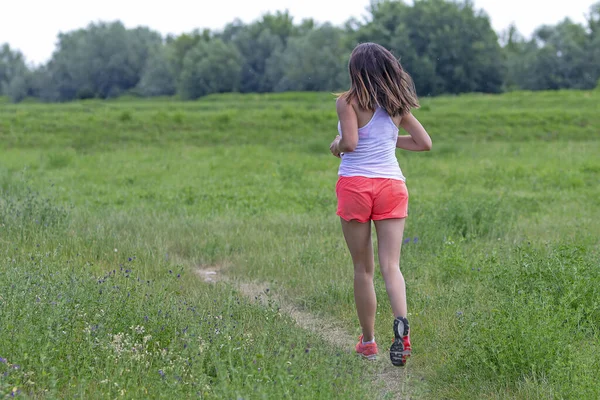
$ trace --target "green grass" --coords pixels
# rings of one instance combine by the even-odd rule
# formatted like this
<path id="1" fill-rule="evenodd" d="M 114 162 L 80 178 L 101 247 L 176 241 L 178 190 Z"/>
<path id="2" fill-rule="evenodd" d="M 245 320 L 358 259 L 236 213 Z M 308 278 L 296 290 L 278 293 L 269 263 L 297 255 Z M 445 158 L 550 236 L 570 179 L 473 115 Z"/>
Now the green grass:
<path id="1" fill-rule="evenodd" d="M 368 366 L 298 327 L 274 305 L 252 305 L 227 284 L 207 285 L 193 274 L 197 267 L 219 266 L 234 279 L 267 281 L 275 291 L 309 312 L 340 322 L 350 334 L 358 333 L 352 293 L 352 266 L 335 213 L 335 184 L 338 161 L 327 152 L 337 125 L 332 95 L 315 93 L 289 93 L 276 95 L 221 95 L 187 103 L 167 100 L 5 105 L 0 109 L 0 353 L 0 397 L 16 388 L 31 398 L 83 397 L 172 398 L 195 396 L 210 398 L 363 398 L 378 385 L 360 378 Z M 409 369 L 423 379 L 418 392 L 424 398 L 598 398 L 596 372 L 600 366 L 599 329 L 600 181 L 600 92 L 567 91 L 540 93 L 515 92 L 499 96 L 471 95 L 425 99 L 416 114 L 434 138 L 432 153 L 397 152 L 411 196 L 401 263 L 407 285 L 414 354 Z M 383 344 L 390 339 L 392 318 L 381 277 L 377 277 L 378 309 L 377 334 Z"/>

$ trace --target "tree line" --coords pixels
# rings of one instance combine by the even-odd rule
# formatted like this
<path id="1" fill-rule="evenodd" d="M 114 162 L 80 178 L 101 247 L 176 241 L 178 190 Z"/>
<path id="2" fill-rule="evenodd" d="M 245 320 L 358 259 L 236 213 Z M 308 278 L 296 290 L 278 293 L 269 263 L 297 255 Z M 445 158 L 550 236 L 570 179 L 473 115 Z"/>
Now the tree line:
<path id="1" fill-rule="evenodd" d="M 45 101 L 64 101 L 93 98 L 112 98 L 127 94 L 139 96 L 179 96 L 184 99 L 195 99 L 211 93 L 236 92 L 327 91 L 341 90 L 348 86 L 347 62 L 352 49 L 357 43 L 371 41 L 379 43 L 392 51 L 414 78 L 419 96 L 473 92 L 496 93 L 511 90 L 591 89 L 597 86 L 600 75 L 600 2 L 590 7 L 586 24 L 575 23 L 567 18 L 555 26 L 540 26 L 530 38 L 523 37 L 514 26 L 499 34 L 492 29 L 489 18 L 482 10 L 476 9 L 471 1 L 419 0 L 410 5 L 398 0 L 372 0 L 365 21 L 351 19 L 340 27 L 328 23 L 318 24 L 310 18 L 296 24 L 288 12 L 268 13 L 249 25 L 237 19 L 218 31 L 200 30 L 176 36 L 162 37 L 160 33 L 144 27 L 128 29 L 120 22 L 91 23 L 87 28 L 59 34 L 55 52 L 45 65 L 29 67 L 23 55 L 6 44 L 0 46 L 0 96 L 7 96 L 16 103 L 30 96 Z"/>

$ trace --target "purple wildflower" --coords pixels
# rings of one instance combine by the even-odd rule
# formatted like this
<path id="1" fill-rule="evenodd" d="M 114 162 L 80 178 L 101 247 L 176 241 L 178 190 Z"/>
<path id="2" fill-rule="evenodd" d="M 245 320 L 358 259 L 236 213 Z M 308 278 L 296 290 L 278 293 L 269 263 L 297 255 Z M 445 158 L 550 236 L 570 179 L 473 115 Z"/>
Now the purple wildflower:
<path id="1" fill-rule="evenodd" d="M 177 278 L 180 278 L 182 276 L 179 274 L 178 273 Z"/>
<path id="2" fill-rule="evenodd" d="M 0 363 L 7 363 L 7 359 L 6 359 L 2 357 L 0 357 Z"/>
<path id="3" fill-rule="evenodd" d="M 409 244 L 411 240 L 410 238 L 405 238 L 403 243 L 405 244 Z"/>
<path id="4" fill-rule="evenodd" d="M 163 370 L 161 369 L 159 370 L 158 371 L 158 372 L 161 376 L 162 377 L 164 378 L 165 374 Z"/>
<path id="5" fill-rule="evenodd" d="M 415 237 L 413 241 L 413 243 L 418 243 L 418 237 Z"/>

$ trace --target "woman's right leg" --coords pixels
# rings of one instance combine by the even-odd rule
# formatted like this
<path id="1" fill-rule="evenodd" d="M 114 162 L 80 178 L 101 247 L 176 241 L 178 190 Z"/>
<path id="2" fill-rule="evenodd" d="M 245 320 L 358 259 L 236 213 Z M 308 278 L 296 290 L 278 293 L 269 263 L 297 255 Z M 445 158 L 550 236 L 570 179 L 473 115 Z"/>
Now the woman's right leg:
<path id="1" fill-rule="evenodd" d="M 400 256 L 404 230 L 405 218 L 400 219 L 389 219 L 374 221 L 376 229 L 378 244 L 378 251 L 380 267 L 390 302 L 394 317 L 407 317 L 407 307 L 405 281 L 400 269 Z"/>
<path id="2" fill-rule="evenodd" d="M 345 239 L 352 257 L 354 268 L 354 294 L 357 312 L 362 329 L 364 341 L 371 341 L 374 336 L 374 329 L 376 310 L 376 298 L 373 281 L 374 273 L 374 257 L 371 236 L 371 222 L 365 223 L 360 223 L 356 221 L 347 221 L 340 218 Z"/>
<path id="3" fill-rule="evenodd" d="M 379 259 L 382 274 L 385 281 L 386 288 L 392 309 L 395 317 L 393 329 L 395 338 L 390 348 L 390 358 L 393 365 L 398 366 L 404 366 L 411 353 L 411 347 L 409 335 L 409 327 L 407 318 L 407 306 L 405 284 L 404 278 L 399 268 L 400 260 L 400 255 L 405 219 L 390 219 L 375 221 L 375 226 L 377 231 Z"/>

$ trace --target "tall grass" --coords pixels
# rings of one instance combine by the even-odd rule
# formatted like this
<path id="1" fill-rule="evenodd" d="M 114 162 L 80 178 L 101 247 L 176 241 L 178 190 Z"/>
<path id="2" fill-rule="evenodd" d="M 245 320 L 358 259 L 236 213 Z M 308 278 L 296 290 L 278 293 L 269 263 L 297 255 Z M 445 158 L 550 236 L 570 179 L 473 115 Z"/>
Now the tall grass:
<path id="1" fill-rule="evenodd" d="M 360 377 L 372 367 L 330 347 L 315 335 L 300 329 L 273 304 L 264 307 L 250 304 L 228 284 L 206 285 L 193 274 L 196 268 L 216 267 L 233 279 L 266 281 L 275 292 L 307 311 L 340 322 L 349 333 L 358 333 L 352 290 L 352 268 L 335 213 L 334 187 L 338 160 L 327 153 L 337 123 L 331 95 L 290 93 L 278 95 L 222 95 L 187 103 L 171 101 L 83 102 L 53 105 L 29 104 L 0 108 L 0 362 L 0 393 L 10 395 L 15 390 L 35 398 L 84 397 L 331 398 L 364 398 L 377 385 Z M 597 398 L 596 374 L 599 366 L 597 285 L 600 226 L 599 98 L 597 92 L 511 93 L 499 96 L 474 95 L 425 99 L 417 114 L 433 136 L 434 150 L 429 154 L 397 151 L 411 197 L 401 267 L 406 277 L 414 354 L 407 369 L 423 379 L 421 394 L 427 398 Z M 381 277 L 376 277 L 376 291 L 379 299 L 376 332 L 383 351 L 391 336 L 392 317 Z"/>

